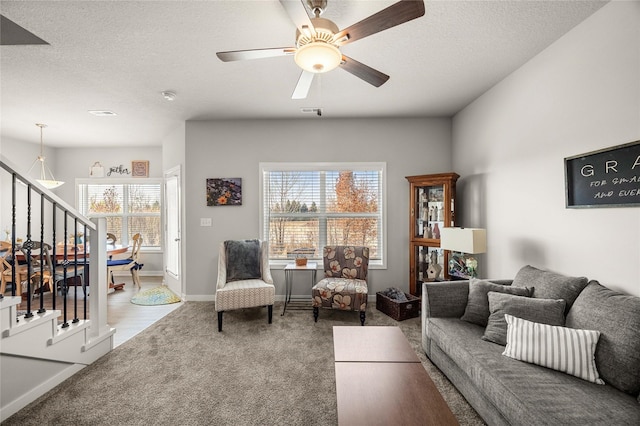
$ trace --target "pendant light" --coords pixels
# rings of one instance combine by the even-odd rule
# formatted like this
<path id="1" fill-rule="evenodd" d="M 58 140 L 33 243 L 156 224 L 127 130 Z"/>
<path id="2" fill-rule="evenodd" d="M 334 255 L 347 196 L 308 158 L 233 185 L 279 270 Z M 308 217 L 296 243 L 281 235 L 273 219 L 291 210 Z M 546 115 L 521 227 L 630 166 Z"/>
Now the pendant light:
<path id="1" fill-rule="evenodd" d="M 35 123 L 40 129 L 40 154 L 34 162 L 29 170 L 28 175 L 36 164 L 40 161 L 40 179 L 36 179 L 36 181 L 46 188 L 49 189 L 53 189 L 58 187 L 64 184 L 64 182 L 56 180 L 48 166 L 45 163 L 44 151 L 43 138 L 43 128 L 47 127 L 46 124 Z M 47 171 L 50 176 L 50 179 L 47 178 Z"/>

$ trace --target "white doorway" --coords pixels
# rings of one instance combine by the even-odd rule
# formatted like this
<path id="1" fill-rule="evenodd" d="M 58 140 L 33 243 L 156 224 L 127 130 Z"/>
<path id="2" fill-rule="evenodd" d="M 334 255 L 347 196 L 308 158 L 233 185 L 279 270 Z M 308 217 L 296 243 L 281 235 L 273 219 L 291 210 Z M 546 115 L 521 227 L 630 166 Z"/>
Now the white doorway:
<path id="1" fill-rule="evenodd" d="M 181 257 L 182 259 L 181 241 L 181 169 L 179 165 L 165 172 L 164 177 L 166 230 L 165 235 L 165 265 L 164 278 L 167 285 L 173 292 L 183 298 L 184 296 L 181 268 Z"/>

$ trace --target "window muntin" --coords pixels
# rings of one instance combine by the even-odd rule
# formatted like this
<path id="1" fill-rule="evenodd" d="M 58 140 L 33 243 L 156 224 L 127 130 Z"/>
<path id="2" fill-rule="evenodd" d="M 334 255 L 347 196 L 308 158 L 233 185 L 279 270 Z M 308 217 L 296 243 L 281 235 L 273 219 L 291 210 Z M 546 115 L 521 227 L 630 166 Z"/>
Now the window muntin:
<path id="1" fill-rule="evenodd" d="M 386 163 L 260 163 L 261 190 L 261 226 L 262 238 L 269 241 L 270 258 L 273 263 L 285 263 L 300 254 L 319 260 L 322 256 L 322 248 L 326 245 L 366 245 L 371 249 L 370 265 L 385 265 L 385 189 Z"/>
<path id="2" fill-rule="evenodd" d="M 81 180 L 77 180 L 77 205 L 81 213 L 90 218 L 101 217 L 107 218 L 107 232 L 112 233 L 116 236 L 118 244 L 129 245 L 132 241 L 133 234 L 140 233 L 143 238 L 143 249 L 161 249 L 162 243 L 162 191 L 161 180 L 150 180 L 144 183 L 134 182 L 118 179 L 113 180 L 104 180 L 98 184 Z"/>

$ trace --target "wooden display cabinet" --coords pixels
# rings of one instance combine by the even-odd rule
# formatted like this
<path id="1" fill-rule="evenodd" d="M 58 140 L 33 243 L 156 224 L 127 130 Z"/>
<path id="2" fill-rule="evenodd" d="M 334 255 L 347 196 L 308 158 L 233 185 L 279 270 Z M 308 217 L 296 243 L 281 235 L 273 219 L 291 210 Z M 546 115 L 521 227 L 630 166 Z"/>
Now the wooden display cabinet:
<path id="1" fill-rule="evenodd" d="M 436 174 L 405 177 L 410 183 L 409 249 L 410 257 L 410 293 L 420 297 L 422 281 L 449 280 L 448 269 L 449 252 L 440 248 L 440 230 L 444 227 L 450 227 L 456 225 L 455 210 L 455 187 L 459 175 L 455 173 Z"/>

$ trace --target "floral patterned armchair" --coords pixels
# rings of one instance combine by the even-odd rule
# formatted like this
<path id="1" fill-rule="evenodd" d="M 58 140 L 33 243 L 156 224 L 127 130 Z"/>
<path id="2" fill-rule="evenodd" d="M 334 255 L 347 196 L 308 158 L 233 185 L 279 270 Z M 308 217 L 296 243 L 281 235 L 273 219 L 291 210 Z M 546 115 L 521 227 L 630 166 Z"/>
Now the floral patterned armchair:
<path id="1" fill-rule="evenodd" d="M 325 277 L 312 288 L 312 302 L 314 319 L 317 323 L 320 307 L 360 312 L 361 326 L 365 322 L 368 293 L 367 279 L 369 256 L 369 248 L 361 246 L 325 246 L 323 250 L 323 257 Z"/>

